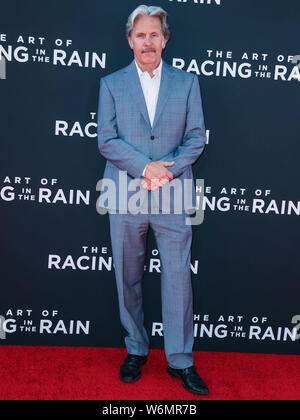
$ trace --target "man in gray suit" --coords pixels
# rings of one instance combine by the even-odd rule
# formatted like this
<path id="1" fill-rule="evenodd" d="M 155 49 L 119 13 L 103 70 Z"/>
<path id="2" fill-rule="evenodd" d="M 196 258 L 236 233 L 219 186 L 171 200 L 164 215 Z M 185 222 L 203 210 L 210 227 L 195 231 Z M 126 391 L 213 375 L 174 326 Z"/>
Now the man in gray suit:
<path id="1" fill-rule="evenodd" d="M 127 39 L 135 57 L 130 65 L 101 79 L 100 87 L 98 117 L 98 140 L 100 153 L 107 159 L 104 178 L 113 181 L 116 188 L 116 199 L 110 199 L 103 191 L 99 198 L 108 198 L 111 238 L 121 321 L 128 334 L 125 339 L 128 354 L 120 369 L 120 379 L 125 382 L 132 382 L 141 378 L 141 368 L 146 363 L 149 350 L 149 339 L 143 324 L 144 318 L 142 298 L 142 284 L 146 251 L 146 240 L 149 227 L 153 229 L 161 260 L 161 280 L 162 314 L 165 350 L 168 365 L 167 372 L 172 376 L 180 379 L 184 387 L 191 392 L 204 395 L 208 394 L 208 389 L 196 370 L 193 359 L 193 319 L 190 259 L 192 235 L 191 224 L 186 223 L 187 217 L 184 211 L 178 211 L 176 189 L 182 202 L 188 194 L 189 204 L 184 206 L 186 211 L 197 206 L 191 165 L 196 161 L 205 147 L 206 139 L 200 90 L 197 76 L 171 67 L 162 60 L 161 56 L 170 35 L 166 12 L 159 7 L 142 5 L 132 12 L 127 21 Z M 133 188 L 129 186 L 134 180 L 139 187 L 140 211 L 136 211 Z M 164 203 L 163 192 L 169 192 L 173 182 L 175 195 Z"/>

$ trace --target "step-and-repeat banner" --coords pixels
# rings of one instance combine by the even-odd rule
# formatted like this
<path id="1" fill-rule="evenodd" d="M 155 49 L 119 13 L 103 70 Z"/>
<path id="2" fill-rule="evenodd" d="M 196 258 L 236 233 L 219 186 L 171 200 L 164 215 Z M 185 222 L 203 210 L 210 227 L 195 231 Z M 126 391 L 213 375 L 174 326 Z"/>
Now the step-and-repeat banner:
<path id="1" fill-rule="evenodd" d="M 0 171 L 1 239 L 0 344 L 124 347 L 124 332 L 120 324 L 108 220 L 108 215 L 100 215 L 95 207 L 99 193 L 95 187 L 103 175 L 105 160 L 99 153 L 97 142 L 97 112 L 100 78 L 129 64 L 133 58 L 125 36 L 125 26 L 128 15 L 141 1 L 73 0 L 58 1 L 12 0 L 0 6 L 0 102 L 1 116 Z M 300 228 L 299 162 L 300 150 L 300 53 L 299 38 L 300 4 L 298 0 L 159 0 L 153 3 L 168 11 L 172 35 L 163 56 L 167 63 L 198 76 L 201 88 L 207 137 L 205 151 L 193 168 L 195 178 L 204 180 L 204 222 L 193 227 L 194 235 L 191 268 L 194 296 L 194 330 L 196 350 L 206 350 L 300 354 L 300 314 Z M 151 339 L 151 348 L 163 348 L 160 285 L 160 257 L 153 234 L 150 230 L 144 280 L 145 325 Z"/>

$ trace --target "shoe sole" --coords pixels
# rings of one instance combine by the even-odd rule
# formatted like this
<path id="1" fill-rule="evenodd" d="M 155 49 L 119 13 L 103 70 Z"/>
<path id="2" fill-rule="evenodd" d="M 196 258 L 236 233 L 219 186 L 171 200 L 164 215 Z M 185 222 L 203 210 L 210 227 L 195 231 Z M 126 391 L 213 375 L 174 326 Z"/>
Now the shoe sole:
<path id="1" fill-rule="evenodd" d="M 175 378 L 180 379 L 181 382 L 184 388 L 188 391 L 195 394 L 200 395 L 209 395 L 209 391 L 195 391 L 186 386 L 180 375 L 175 372 L 171 371 L 170 372 L 167 368 L 167 372 L 171 377 Z"/>
<path id="2" fill-rule="evenodd" d="M 121 377 L 120 375 L 120 379 L 122 382 L 129 383 L 135 382 L 141 378 L 141 374 L 139 374 L 136 378 L 132 379 L 121 378 Z"/>

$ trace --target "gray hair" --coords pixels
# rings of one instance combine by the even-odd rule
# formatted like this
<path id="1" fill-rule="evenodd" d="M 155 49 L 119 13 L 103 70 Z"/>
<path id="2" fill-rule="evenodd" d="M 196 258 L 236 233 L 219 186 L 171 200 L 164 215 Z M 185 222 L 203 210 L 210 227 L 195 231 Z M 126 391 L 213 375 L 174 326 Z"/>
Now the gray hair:
<path id="1" fill-rule="evenodd" d="M 126 26 L 126 36 L 131 36 L 131 33 L 136 19 L 141 16 L 146 16 L 159 17 L 161 21 L 162 31 L 163 35 L 165 39 L 169 39 L 170 35 L 169 25 L 167 21 L 168 13 L 160 7 L 156 6 L 152 6 L 140 5 L 132 12 L 128 18 Z"/>

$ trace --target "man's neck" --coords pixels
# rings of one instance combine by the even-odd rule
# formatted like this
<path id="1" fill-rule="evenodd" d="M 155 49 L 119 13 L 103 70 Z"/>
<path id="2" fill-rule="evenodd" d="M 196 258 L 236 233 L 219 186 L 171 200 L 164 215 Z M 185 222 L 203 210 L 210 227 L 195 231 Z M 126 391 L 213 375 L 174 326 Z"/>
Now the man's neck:
<path id="1" fill-rule="evenodd" d="M 160 64 L 160 62 L 153 65 L 154 64 L 148 65 L 140 65 L 135 59 L 136 63 L 142 72 L 148 72 L 151 78 L 155 77 L 154 76 L 154 70 L 158 68 Z"/>

